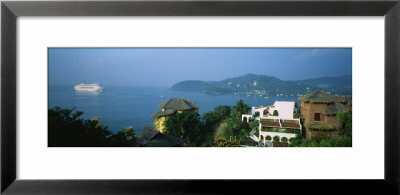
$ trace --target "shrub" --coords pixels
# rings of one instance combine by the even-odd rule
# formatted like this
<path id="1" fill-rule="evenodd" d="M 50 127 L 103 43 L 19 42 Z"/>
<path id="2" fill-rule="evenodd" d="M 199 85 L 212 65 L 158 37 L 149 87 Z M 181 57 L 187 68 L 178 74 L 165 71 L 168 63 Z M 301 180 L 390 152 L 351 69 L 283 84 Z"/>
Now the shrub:
<path id="1" fill-rule="evenodd" d="M 185 111 L 181 113 L 175 112 L 177 113 L 173 114 L 166 118 L 164 125 L 165 129 L 164 133 L 168 135 L 171 135 L 176 137 L 183 138 L 185 141 L 185 145 L 196 146 L 196 145 L 200 138 L 199 133 L 202 126 L 202 122 L 200 121 L 200 117 L 198 113 L 197 112 L 189 111 Z"/>
<path id="2" fill-rule="evenodd" d="M 287 143 L 288 141 L 289 140 L 285 137 L 282 137 L 281 140 L 282 142 Z"/>
<path id="3" fill-rule="evenodd" d="M 100 118 L 94 118 L 90 120 L 85 120 L 81 118 L 83 112 L 72 109 L 64 109 L 59 107 L 55 107 L 48 110 L 48 146 L 51 147 L 118 147 L 137 146 L 137 139 L 135 130 L 131 127 L 124 127 L 121 131 L 114 133 L 106 126 L 99 122 Z"/>
<path id="4" fill-rule="evenodd" d="M 274 142 L 279 142 L 280 141 L 280 137 L 278 136 L 274 136 L 273 139 Z"/>
<path id="5" fill-rule="evenodd" d="M 240 142 L 239 140 L 235 140 L 229 141 L 226 139 L 222 137 L 215 137 L 214 140 L 214 146 L 217 147 L 238 147 L 240 146 Z"/>
<path id="6" fill-rule="evenodd" d="M 269 137 L 267 134 L 266 139 L 266 140 L 270 141 L 272 139 L 270 135 Z"/>

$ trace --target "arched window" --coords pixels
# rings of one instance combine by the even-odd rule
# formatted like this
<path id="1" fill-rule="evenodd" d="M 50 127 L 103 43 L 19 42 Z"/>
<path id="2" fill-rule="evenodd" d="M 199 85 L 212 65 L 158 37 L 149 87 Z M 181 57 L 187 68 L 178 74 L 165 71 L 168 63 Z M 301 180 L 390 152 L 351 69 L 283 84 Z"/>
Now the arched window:
<path id="1" fill-rule="evenodd" d="M 273 115 L 274 116 L 279 116 L 279 114 L 277 110 L 274 110 Z"/>

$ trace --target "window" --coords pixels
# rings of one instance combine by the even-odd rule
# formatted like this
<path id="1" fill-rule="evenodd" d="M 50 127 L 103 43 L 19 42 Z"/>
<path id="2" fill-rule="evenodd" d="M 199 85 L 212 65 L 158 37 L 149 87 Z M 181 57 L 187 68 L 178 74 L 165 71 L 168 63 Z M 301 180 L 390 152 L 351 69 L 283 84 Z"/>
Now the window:
<path id="1" fill-rule="evenodd" d="M 320 113 L 315 113 L 314 117 L 314 121 L 320 121 Z"/>

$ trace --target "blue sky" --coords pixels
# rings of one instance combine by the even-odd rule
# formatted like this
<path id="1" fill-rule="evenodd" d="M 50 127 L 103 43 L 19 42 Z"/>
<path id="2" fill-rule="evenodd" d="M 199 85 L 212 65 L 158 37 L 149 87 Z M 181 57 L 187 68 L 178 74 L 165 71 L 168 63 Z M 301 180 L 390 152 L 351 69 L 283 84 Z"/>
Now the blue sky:
<path id="1" fill-rule="evenodd" d="M 49 80 L 49 85 L 73 85 L 83 82 L 87 83 L 96 82 L 106 86 L 159 86 L 168 87 L 179 81 L 190 80 L 217 81 L 228 78 L 241 76 L 250 73 L 274 76 L 283 80 L 295 80 L 331 76 L 352 75 L 352 48 L 346 48 L 49 48 L 48 52 Z"/>

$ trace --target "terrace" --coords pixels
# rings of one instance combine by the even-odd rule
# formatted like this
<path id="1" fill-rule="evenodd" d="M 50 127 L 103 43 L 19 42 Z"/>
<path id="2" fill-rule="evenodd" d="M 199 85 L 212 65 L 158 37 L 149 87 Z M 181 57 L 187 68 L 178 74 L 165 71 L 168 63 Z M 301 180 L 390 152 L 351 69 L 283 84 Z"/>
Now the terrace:
<path id="1" fill-rule="evenodd" d="M 299 129 L 301 128 L 300 121 L 301 120 L 281 120 L 282 128 L 292 128 Z"/>
<path id="2" fill-rule="evenodd" d="M 276 127 L 280 128 L 281 126 L 280 122 L 279 121 L 281 120 L 277 119 L 261 119 L 261 123 L 262 127 Z"/>

